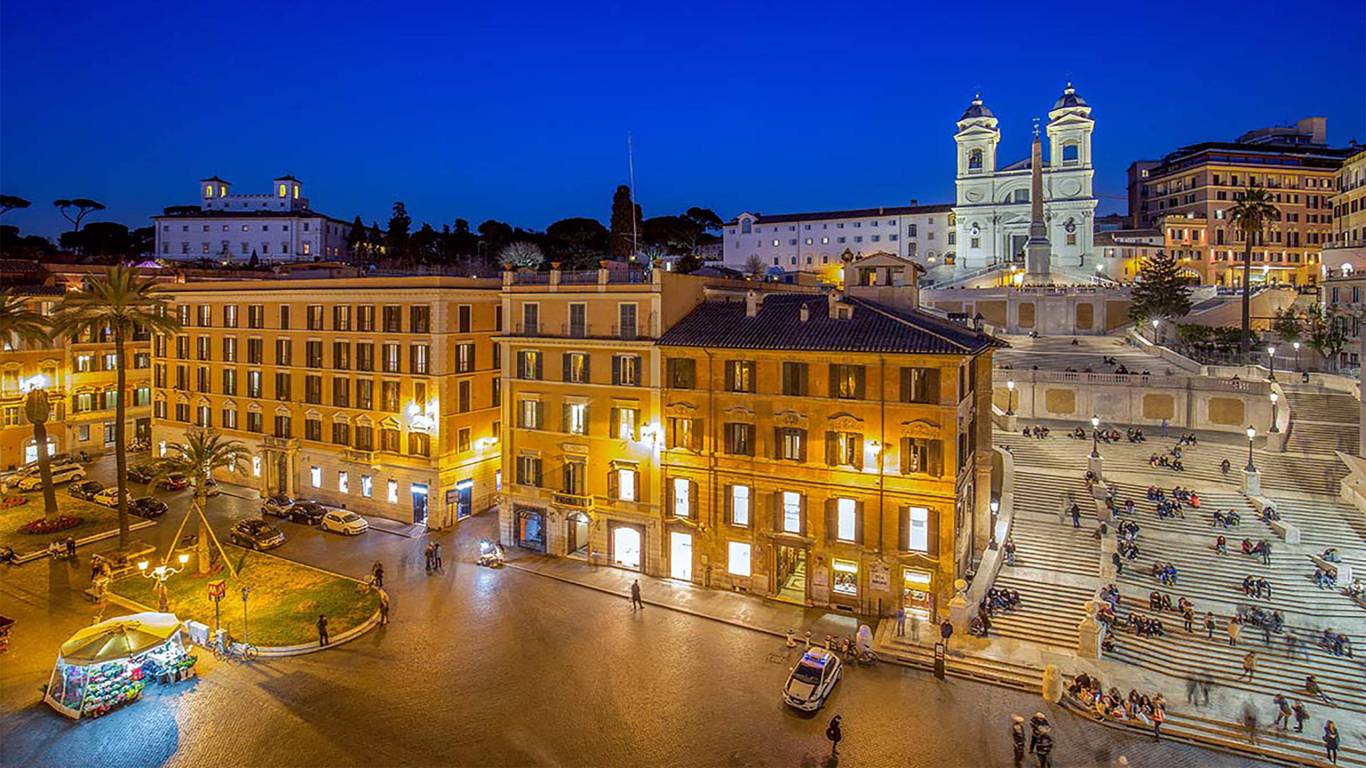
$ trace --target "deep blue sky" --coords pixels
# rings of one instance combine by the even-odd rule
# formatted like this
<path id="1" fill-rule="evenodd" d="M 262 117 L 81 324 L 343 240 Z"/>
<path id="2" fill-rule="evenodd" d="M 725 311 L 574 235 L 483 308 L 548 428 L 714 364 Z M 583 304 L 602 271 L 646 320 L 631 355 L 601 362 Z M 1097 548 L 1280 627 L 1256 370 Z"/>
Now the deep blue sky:
<path id="1" fill-rule="evenodd" d="M 0 7 L 0 191 L 32 199 L 34 208 L 5 215 L 3 222 L 51 235 L 66 227 L 49 202 L 58 197 L 94 197 L 110 206 L 100 217 L 140 225 L 165 205 L 195 203 L 196 179 L 216 173 L 234 182 L 236 192 L 266 192 L 271 177 L 288 171 L 302 178 L 314 208 L 336 216 L 385 222 L 391 202 L 402 198 L 417 221 L 495 218 L 538 229 L 563 216 L 607 217 L 612 187 L 626 180 L 625 133 L 634 132 L 638 198 L 648 217 L 702 204 L 729 218 L 742 210 L 781 211 L 952 201 L 954 122 L 978 87 L 1003 124 L 1003 163 L 1026 155 L 1030 118 L 1044 115 L 1069 78 L 1095 108 L 1097 185 L 1103 211 L 1124 211 L 1124 169 L 1131 160 L 1313 114 L 1327 116 L 1330 142 L 1366 141 L 1366 8 L 1360 0 L 1329 0 L 1296 13 L 1283 2 L 1008 3 L 993 9 L 981 3 L 598 3 L 584 2 L 426 3 L 70 2 L 7 0 Z"/>

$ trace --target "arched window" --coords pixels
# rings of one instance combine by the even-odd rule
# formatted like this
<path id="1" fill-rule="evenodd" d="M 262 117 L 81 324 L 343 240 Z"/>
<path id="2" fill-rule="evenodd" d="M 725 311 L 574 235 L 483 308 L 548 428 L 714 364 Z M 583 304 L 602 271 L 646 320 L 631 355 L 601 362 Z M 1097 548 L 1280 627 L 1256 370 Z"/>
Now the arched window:
<path id="1" fill-rule="evenodd" d="M 741 222 L 741 234 L 751 234 L 752 230 L 752 223 L 750 219 L 743 219 Z"/>
<path id="2" fill-rule="evenodd" d="M 968 160 L 968 170 L 981 170 L 983 165 L 983 153 L 981 149 L 973 149 L 969 151 Z"/>
<path id="3" fill-rule="evenodd" d="M 1013 202 L 1018 203 L 1025 203 L 1029 202 L 1030 191 L 1027 189 L 1018 189 L 1013 192 Z"/>
<path id="4" fill-rule="evenodd" d="M 1062 160 L 1064 164 L 1076 164 L 1079 160 L 1079 145 L 1075 143 L 1067 143 L 1062 146 Z"/>

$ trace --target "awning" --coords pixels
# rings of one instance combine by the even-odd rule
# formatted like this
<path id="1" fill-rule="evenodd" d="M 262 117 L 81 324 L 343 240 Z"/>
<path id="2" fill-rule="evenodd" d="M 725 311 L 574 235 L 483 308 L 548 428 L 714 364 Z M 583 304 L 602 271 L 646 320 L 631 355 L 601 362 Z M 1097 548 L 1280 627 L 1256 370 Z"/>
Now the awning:
<path id="1" fill-rule="evenodd" d="M 107 620 L 78 631 L 62 645 L 60 652 L 63 661 L 68 665 L 87 666 L 126 658 L 160 645 L 173 636 L 182 626 L 175 614 L 147 612 Z"/>

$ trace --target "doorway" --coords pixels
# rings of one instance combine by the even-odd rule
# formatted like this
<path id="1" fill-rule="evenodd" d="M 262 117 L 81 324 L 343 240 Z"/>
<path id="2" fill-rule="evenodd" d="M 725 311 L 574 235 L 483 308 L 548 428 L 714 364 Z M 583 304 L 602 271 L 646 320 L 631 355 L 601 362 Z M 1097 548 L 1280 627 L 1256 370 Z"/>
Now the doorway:
<path id="1" fill-rule="evenodd" d="M 693 544 L 691 534 L 675 531 L 670 533 L 670 574 L 672 578 L 687 581 L 692 581 L 693 559 Z"/>
<path id="2" fill-rule="evenodd" d="M 903 569 L 902 605 L 908 614 L 914 615 L 923 621 L 933 621 L 935 617 L 935 610 L 933 596 L 933 574 L 927 571 L 907 567 Z"/>
<path id="3" fill-rule="evenodd" d="M 1010 258 L 1012 262 L 1020 263 L 1024 261 L 1025 249 L 1028 239 L 1028 234 L 1010 234 L 1008 237 Z"/>
<path id="4" fill-rule="evenodd" d="M 589 519 L 584 513 L 576 512 L 569 515 L 567 519 L 567 555 L 574 557 L 587 558 L 589 547 Z"/>
<path id="5" fill-rule="evenodd" d="M 633 570 L 640 570 L 642 561 L 642 535 L 640 529 L 634 526 L 626 525 L 618 525 L 612 529 L 612 563 L 617 566 Z"/>
<path id="6" fill-rule="evenodd" d="M 516 511 L 516 543 L 519 547 L 541 553 L 546 552 L 544 526 L 544 513 L 539 510 L 519 507 Z"/>
<path id="7" fill-rule="evenodd" d="M 775 592 L 778 599 L 801 604 L 806 603 L 807 558 L 805 549 L 786 545 L 777 545 L 775 549 L 775 572 L 777 579 Z"/>
<path id="8" fill-rule="evenodd" d="M 469 479 L 456 482 L 455 489 L 456 493 L 455 506 L 455 518 L 457 521 L 462 520 L 468 517 L 472 514 L 472 497 L 473 481 Z"/>
<path id="9" fill-rule="evenodd" d="M 416 525 L 425 525 L 427 521 L 428 511 L 428 486 L 424 483 L 413 483 L 411 487 L 413 522 Z"/>

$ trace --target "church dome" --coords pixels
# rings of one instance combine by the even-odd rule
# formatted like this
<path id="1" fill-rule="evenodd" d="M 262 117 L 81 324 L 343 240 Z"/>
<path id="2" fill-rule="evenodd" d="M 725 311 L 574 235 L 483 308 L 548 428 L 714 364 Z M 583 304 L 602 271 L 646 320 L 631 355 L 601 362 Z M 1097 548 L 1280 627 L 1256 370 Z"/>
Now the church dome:
<path id="1" fill-rule="evenodd" d="M 983 103 L 980 94 L 976 94 L 970 105 L 964 112 L 960 118 L 962 120 L 977 118 L 994 118 L 994 114 Z"/>
<path id="2" fill-rule="evenodd" d="M 1055 102 L 1053 106 L 1054 110 L 1066 108 L 1083 107 L 1090 107 L 1082 97 L 1078 95 L 1070 81 L 1065 88 L 1063 93 Z"/>

